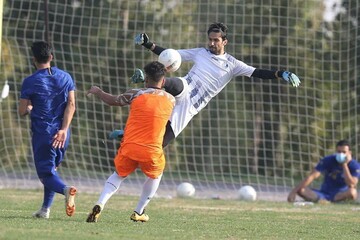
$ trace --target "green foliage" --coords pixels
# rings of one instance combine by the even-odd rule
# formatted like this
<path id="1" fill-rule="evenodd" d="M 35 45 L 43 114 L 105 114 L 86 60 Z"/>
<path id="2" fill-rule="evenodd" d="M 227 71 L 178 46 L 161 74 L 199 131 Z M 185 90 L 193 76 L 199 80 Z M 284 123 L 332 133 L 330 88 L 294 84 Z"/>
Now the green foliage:
<path id="1" fill-rule="evenodd" d="M 98 85 L 106 91 L 117 94 L 130 87 L 129 78 L 134 68 L 144 66 L 146 62 L 155 59 L 154 55 L 133 44 L 133 37 L 140 32 L 147 32 L 152 40 L 161 46 L 175 48 L 206 47 L 206 30 L 209 23 L 217 21 L 225 22 L 229 28 L 229 42 L 225 50 L 250 65 L 265 69 L 285 69 L 295 72 L 303 82 L 296 90 L 284 82 L 242 78 L 236 78 L 200 113 L 196 116 L 168 151 L 168 163 L 173 171 L 196 173 L 205 178 L 210 172 L 216 177 L 227 177 L 239 179 L 246 175 L 279 176 L 287 178 L 299 177 L 311 168 L 320 157 L 332 152 L 336 141 L 344 137 L 355 143 L 359 143 L 357 101 L 359 80 L 355 63 L 360 62 L 359 47 L 360 43 L 359 32 L 353 16 L 359 15 L 355 8 L 358 3 L 354 0 L 346 1 L 348 14 L 340 14 L 333 23 L 325 23 L 322 19 L 323 7 L 321 1 L 278 0 L 236 1 L 160 1 L 94 1 L 88 0 L 82 1 L 85 7 L 75 7 L 71 4 L 54 4 L 58 1 L 49 0 L 50 41 L 54 44 L 55 64 L 69 72 L 75 79 L 77 86 L 77 110 L 73 124 L 73 143 L 67 157 L 78 160 L 76 166 L 85 169 L 90 158 L 98 166 L 107 166 L 115 151 L 107 150 L 100 146 L 110 130 L 124 127 L 128 109 L 113 109 L 85 95 L 91 85 Z M 4 26 L 13 26 L 4 29 L 1 80 L 10 80 L 12 92 L 8 102 L 1 105 L 0 153 L 6 165 L 14 158 L 19 159 L 20 165 L 27 160 L 28 144 L 21 136 L 28 135 L 28 120 L 20 120 L 15 110 L 21 80 L 32 72 L 29 44 L 34 40 L 44 39 L 44 14 L 39 14 L 38 5 L 27 1 L 6 1 Z M 185 75 L 192 65 L 184 63 L 177 75 Z M 8 135 L 15 136 L 16 145 L 8 140 Z M 117 145 L 113 144 L 109 149 L 116 149 Z"/>
<path id="2" fill-rule="evenodd" d="M 27 164 L 29 153 L 31 156 L 31 153 L 28 145 L 22 141 L 23 136 L 28 136 L 27 131 L 22 128 L 20 122 L 16 117 L 17 115 L 17 100 L 15 94 L 9 94 L 9 96 L 0 103 L 0 149 L 1 163 L 4 171 L 21 167 Z M 2 41 L 2 51 L 1 49 L 3 63 L 1 66 L 3 71 L 0 71 L 0 89 L 1 91 L 6 79 L 9 83 L 11 91 L 17 87 L 15 83 L 19 74 L 24 68 L 24 60 L 21 55 L 17 50 L 18 49 L 17 42 L 7 38 L 5 41 Z M 13 136 L 13 138 L 9 138 L 8 136 Z"/>

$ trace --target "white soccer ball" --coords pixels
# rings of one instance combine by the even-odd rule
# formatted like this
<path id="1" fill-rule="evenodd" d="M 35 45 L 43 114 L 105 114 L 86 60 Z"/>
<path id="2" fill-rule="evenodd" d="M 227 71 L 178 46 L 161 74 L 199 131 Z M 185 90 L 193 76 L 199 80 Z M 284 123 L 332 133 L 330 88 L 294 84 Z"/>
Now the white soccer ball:
<path id="1" fill-rule="evenodd" d="M 177 50 L 171 49 L 167 49 L 163 51 L 162 51 L 160 55 L 159 56 L 158 61 L 163 64 L 166 68 L 168 72 L 174 72 L 179 69 L 179 68 L 181 64 L 181 57 Z"/>
<path id="2" fill-rule="evenodd" d="M 186 198 L 193 197 L 195 194 L 195 188 L 192 184 L 187 182 L 183 182 L 177 186 L 177 196 L 182 198 Z"/>
<path id="3" fill-rule="evenodd" d="M 246 185 L 241 187 L 238 192 L 238 197 L 240 200 L 251 201 L 255 201 L 257 197 L 257 195 L 256 191 L 252 186 Z"/>

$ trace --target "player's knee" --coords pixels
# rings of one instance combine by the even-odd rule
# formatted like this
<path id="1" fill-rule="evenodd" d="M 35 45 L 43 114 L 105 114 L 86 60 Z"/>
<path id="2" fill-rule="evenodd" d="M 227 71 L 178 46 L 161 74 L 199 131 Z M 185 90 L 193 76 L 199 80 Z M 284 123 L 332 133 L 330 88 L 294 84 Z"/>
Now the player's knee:
<path id="1" fill-rule="evenodd" d="M 164 86 L 165 91 L 166 91 L 175 97 L 182 93 L 184 89 L 184 85 L 183 81 L 179 78 L 166 78 L 166 80 Z"/>
<path id="2" fill-rule="evenodd" d="M 353 200 L 357 199 L 358 194 L 357 193 L 357 189 L 355 188 L 349 188 L 349 191 L 350 199 Z"/>
<path id="3" fill-rule="evenodd" d="M 55 168 L 53 171 L 51 167 L 47 168 L 46 167 L 41 169 L 39 168 L 36 169 L 38 177 L 40 180 L 43 179 L 51 177 L 54 175 L 56 175 L 55 170 Z"/>
<path id="4" fill-rule="evenodd" d="M 305 188 L 301 188 L 296 192 L 301 196 L 303 196 L 305 193 Z"/>

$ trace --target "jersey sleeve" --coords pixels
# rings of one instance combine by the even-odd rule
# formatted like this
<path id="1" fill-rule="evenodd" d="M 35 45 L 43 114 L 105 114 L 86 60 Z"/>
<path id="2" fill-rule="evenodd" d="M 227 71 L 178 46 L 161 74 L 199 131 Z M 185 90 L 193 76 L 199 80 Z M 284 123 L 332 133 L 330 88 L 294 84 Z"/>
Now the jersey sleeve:
<path id="1" fill-rule="evenodd" d="M 131 103 L 135 98 L 137 96 L 141 94 L 141 89 L 130 89 L 125 92 L 117 96 L 117 98 L 116 102 L 120 104 L 121 106 L 130 105 Z"/>
<path id="2" fill-rule="evenodd" d="M 244 76 L 251 77 L 255 69 L 255 67 L 248 65 L 245 63 L 239 60 L 234 58 L 233 60 L 234 62 L 234 72 L 233 70 L 234 76 Z"/>
<path id="3" fill-rule="evenodd" d="M 23 81 L 20 94 L 20 98 L 23 99 L 30 99 L 30 95 L 32 94 L 32 91 L 30 82 L 28 78 L 27 78 Z"/>
<path id="4" fill-rule="evenodd" d="M 68 74 L 68 79 L 70 84 L 69 85 L 69 91 L 76 91 L 76 86 L 75 82 L 71 76 L 72 75 Z"/>
<path id="5" fill-rule="evenodd" d="M 356 161 L 353 161 L 348 164 L 352 164 L 349 166 L 351 175 L 354 177 L 360 178 L 360 164 Z"/>
<path id="6" fill-rule="evenodd" d="M 328 156 L 323 158 L 322 158 L 315 167 L 315 171 L 316 170 L 320 172 L 324 172 L 328 167 L 330 160 L 330 158 L 333 156 Z"/>
<path id="7" fill-rule="evenodd" d="M 177 50 L 181 56 L 182 61 L 185 62 L 193 61 L 198 53 L 198 52 L 202 50 L 202 48 L 194 48 L 192 49 L 181 49 Z"/>

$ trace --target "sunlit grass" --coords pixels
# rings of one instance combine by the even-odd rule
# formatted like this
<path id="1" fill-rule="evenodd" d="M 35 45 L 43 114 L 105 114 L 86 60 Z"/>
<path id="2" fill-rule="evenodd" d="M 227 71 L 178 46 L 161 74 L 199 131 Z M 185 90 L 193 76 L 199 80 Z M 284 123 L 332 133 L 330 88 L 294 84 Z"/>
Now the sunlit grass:
<path id="1" fill-rule="evenodd" d="M 0 239 L 118 239 L 254 239 L 357 239 L 360 235 L 360 206 L 356 204 L 340 204 L 318 205 L 303 207 L 296 207 L 285 202 L 267 202 L 263 201 L 251 202 L 245 202 L 228 200 L 172 199 L 154 198 L 146 209 L 151 221 L 145 223 L 133 223 L 129 218 L 139 198 L 134 197 L 115 195 L 107 204 L 98 223 L 86 223 L 85 220 L 88 213 L 98 198 L 98 194 L 92 195 L 79 193 L 77 197 L 77 212 L 72 218 L 65 215 L 63 197 L 58 195 L 55 200 L 49 220 L 31 218 L 31 214 L 40 206 L 42 198 L 42 192 L 25 190 L 0 190 L 0 217 Z"/>

